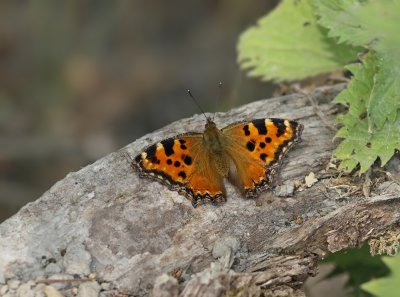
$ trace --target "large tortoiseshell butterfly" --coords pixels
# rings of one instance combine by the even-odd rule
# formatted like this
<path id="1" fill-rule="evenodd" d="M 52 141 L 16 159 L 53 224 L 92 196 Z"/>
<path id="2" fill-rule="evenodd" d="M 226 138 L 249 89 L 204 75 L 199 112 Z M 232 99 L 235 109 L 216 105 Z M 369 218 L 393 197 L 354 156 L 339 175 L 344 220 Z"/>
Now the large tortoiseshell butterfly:
<path id="1" fill-rule="evenodd" d="M 274 118 L 266 119 L 256 119 L 251 121 L 237 122 L 219 130 L 216 125 L 211 119 L 207 118 L 204 133 L 187 133 L 163 140 L 146 148 L 143 152 L 136 156 L 132 162 L 132 166 L 138 171 L 140 176 L 154 179 L 185 196 L 191 201 L 193 206 L 210 202 L 215 204 L 226 201 L 224 178 L 228 178 L 247 198 L 255 198 L 261 192 L 271 187 L 271 183 L 282 159 L 293 145 L 300 141 L 303 125 L 295 121 Z"/>

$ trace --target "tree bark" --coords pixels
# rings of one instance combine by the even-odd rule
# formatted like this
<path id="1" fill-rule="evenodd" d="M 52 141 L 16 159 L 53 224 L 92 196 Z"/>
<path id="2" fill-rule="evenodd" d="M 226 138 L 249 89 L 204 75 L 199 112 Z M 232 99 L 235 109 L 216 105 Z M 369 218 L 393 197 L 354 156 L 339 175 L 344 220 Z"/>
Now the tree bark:
<path id="1" fill-rule="evenodd" d="M 67 263 L 65 256 L 80 248 L 90 257 L 89 269 L 80 273 L 96 272 L 98 281 L 111 283 L 117 291 L 139 296 L 289 296 L 305 296 L 301 287 L 308 276 L 315 274 L 318 260 L 327 253 L 358 246 L 398 226 L 400 201 L 398 192 L 388 193 L 372 192 L 368 199 L 362 193 L 362 180 L 339 177 L 337 171 L 329 166 L 334 145 L 332 141 L 335 132 L 325 124 L 334 122 L 334 114 L 338 109 L 329 101 L 345 86 L 337 85 L 317 89 L 311 95 L 318 104 L 318 114 L 307 96 L 296 94 L 255 102 L 215 116 L 216 125 L 222 127 L 239 120 L 269 117 L 295 119 L 304 124 L 303 141 L 290 152 L 275 180 L 273 189 L 263 194 L 256 200 L 246 200 L 231 186 L 227 184 L 228 201 L 220 206 L 205 205 L 193 208 L 188 200 L 156 182 L 140 178 L 132 169 L 127 154 L 133 157 L 148 145 L 174 135 L 190 131 L 202 131 L 205 121 L 203 115 L 181 120 L 143 137 L 121 149 L 76 172 L 69 174 L 34 202 L 28 204 L 18 213 L 0 225 L 0 284 L 11 278 L 27 280 L 37 275 L 48 277 L 37 272 L 44 269 L 43 259 L 54 259 L 67 274 L 79 273 Z"/>

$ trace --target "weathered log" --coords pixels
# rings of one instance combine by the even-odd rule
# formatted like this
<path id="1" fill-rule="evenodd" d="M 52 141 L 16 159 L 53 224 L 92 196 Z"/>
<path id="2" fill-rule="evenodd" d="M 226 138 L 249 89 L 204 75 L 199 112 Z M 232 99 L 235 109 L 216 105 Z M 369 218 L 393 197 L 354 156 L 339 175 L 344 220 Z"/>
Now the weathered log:
<path id="1" fill-rule="evenodd" d="M 288 296 L 304 296 L 302 285 L 308 276 L 315 274 L 318 259 L 327 252 L 357 246 L 397 226 L 399 222 L 400 194 L 373 195 L 366 199 L 359 189 L 360 184 L 353 181 L 346 185 L 355 191 L 342 192 L 335 177 L 336 171 L 328 168 L 334 146 L 332 141 L 334 133 L 325 123 L 334 121 L 335 106 L 330 101 L 344 86 L 338 85 L 316 89 L 312 95 L 325 117 L 324 122 L 317 115 L 307 96 L 297 94 L 255 102 L 215 116 L 216 124 L 222 127 L 238 120 L 268 117 L 295 119 L 304 124 L 303 141 L 291 151 L 285 161 L 272 190 L 263 194 L 256 200 L 246 200 L 231 185 L 227 185 L 228 201 L 220 206 L 205 205 L 193 208 L 188 200 L 156 182 L 140 178 L 132 169 L 126 155 L 135 156 L 147 145 L 176 134 L 191 131 L 202 131 L 205 121 L 202 115 L 179 121 L 146 136 L 78 171 L 67 175 L 36 201 L 28 204 L 15 215 L 0 225 L 0 284 L 10 279 L 29 280 L 45 279 L 51 275 L 47 270 L 50 263 L 56 263 L 64 275 L 96 273 L 98 282 L 111 284 L 102 294 L 118 291 L 133 295 L 174 296 Z M 303 181 L 311 172 L 316 176 L 316 183 Z"/>

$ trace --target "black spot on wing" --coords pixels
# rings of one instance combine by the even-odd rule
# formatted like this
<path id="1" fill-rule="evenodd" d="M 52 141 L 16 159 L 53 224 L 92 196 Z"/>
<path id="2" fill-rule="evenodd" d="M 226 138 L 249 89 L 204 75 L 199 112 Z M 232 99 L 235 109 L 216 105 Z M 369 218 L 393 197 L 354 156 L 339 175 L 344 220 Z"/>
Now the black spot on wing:
<path id="1" fill-rule="evenodd" d="M 249 127 L 250 126 L 246 125 L 243 127 L 244 133 L 247 137 L 248 136 L 250 135 Z"/>
<path id="2" fill-rule="evenodd" d="M 166 155 L 166 156 L 170 156 L 170 155 L 174 154 L 173 145 L 174 147 L 174 139 L 172 138 L 171 138 L 161 141 L 162 146 L 163 145 Z"/>
<path id="3" fill-rule="evenodd" d="M 180 171 L 178 174 L 178 176 L 182 177 L 184 180 L 186 177 L 186 173 L 184 171 Z"/>
<path id="4" fill-rule="evenodd" d="M 174 164 L 175 167 L 180 167 L 181 163 L 179 161 L 175 161 Z"/>
<path id="5" fill-rule="evenodd" d="M 255 147 L 255 145 L 254 141 L 248 141 L 246 145 L 247 149 L 250 151 L 254 151 Z"/>
<path id="6" fill-rule="evenodd" d="M 265 120 L 263 119 L 258 119 L 253 121 L 252 120 L 253 125 L 257 128 L 259 134 L 262 135 L 266 135 L 268 132 L 265 124 Z"/>
<path id="7" fill-rule="evenodd" d="M 260 159 L 265 162 L 267 157 L 268 157 L 268 155 L 264 153 L 260 154 Z"/>
<path id="8" fill-rule="evenodd" d="M 155 163 L 157 162 L 156 153 L 156 144 L 154 144 L 152 145 L 146 149 L 146 155 L 147 153 L 146 159 L 153 163 Z"/>
<path id="9" fill-rule="evenodd" d="M 147 156 L 147 158 L 151 163 L 155 163 L 159 164 L 160 163 L 160 159 L 159 161 L 155 155 L 152 156 Z"/>
<path id="10" fill-rule="evenodd" d="M 259 148 L 265 148 L 266 146 L 267 145 L 263 142 L 260 142 L 259 146 L 261 147 Z"/>
<path id="11" fill-rule="evenodd" d="M 148 159 L 156 155 L 157 147 L 157 146 L 158 145 L 154 144 L 150 146 L 146 149 L 145 153 L 146 151 L 147 156 L 146 158 Z"/>
<path id="12" fill-rule="evenodd" d="M 190 156 L 186 155 L 184 155 L 183 160 L 184 163 L 189 166 L 190 165 L 192 164 L 192 158 Z"/>
<path id="13" fill-rule="evenodd" d="M 271 143 L 272 139 L 270 137 L 266 137 L 265 140 L 266 143 Z"/>
<path id="14" fill-rule="evenodd" d="M 167 164 L 170 165 L 173 163 L 171 159 L 167 159 Z"/>
<path id="15" fill-rule="evenodd" d="M 279 137 L 284 134 L 286 130 L 286 125 L 285 127 L 284 120 L 282 119 L 273 119 L 273 122 L 274 124 L 277 129 L 277 131 L 276 136 Z"/>

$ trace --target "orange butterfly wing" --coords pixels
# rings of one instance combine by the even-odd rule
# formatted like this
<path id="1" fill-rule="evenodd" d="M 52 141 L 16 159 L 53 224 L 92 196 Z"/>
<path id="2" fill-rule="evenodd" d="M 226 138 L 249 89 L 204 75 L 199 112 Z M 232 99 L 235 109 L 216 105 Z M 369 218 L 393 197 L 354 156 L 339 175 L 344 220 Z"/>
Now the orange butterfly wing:
<path id="1" fill-rule="evenodd" d="M 211 156 L 207 155 L 207 150 L 202 147 L 202 133 L 187 133 L 172 138 L 166 139 L 156 144 L 151 145 L 140 154 L 136 156 L 132 162 L 132 166 L 138 171 L 141 177 L 147 177 L 166 185 L 169 189 L 177 191 L 181 194 L 185 195 L 192 203 L 195 208 L 199 204 L 211 202 L 216 203 L 221 202 L 226 200 L 224 192 L 223 178 L 217 174 L 212 162 L 210 162 Z"/>
<path id="2" fill-rule="evenodd" d="M 293 145 L 301 140 L 300 137 L 304 126 L 295 121 L 270 118 L 272 119 L 258 119 L 250 121 L 235 123 L 224 128 L 222 132 L 226 137 L 228 144 L 227 153 L 234 162 L 237 170 L 237 177 L 240 183 L 239 186 L 243 188 L 245 195 L 249 198 L 254 198 L 261 192 L 269 188 L 282 158 L 286 155 L 288 151 Z"/>

